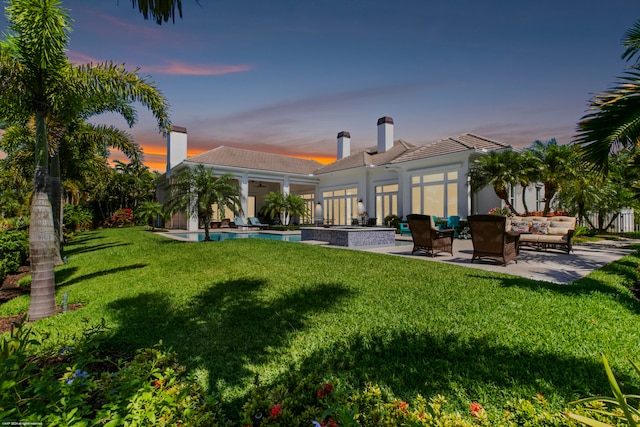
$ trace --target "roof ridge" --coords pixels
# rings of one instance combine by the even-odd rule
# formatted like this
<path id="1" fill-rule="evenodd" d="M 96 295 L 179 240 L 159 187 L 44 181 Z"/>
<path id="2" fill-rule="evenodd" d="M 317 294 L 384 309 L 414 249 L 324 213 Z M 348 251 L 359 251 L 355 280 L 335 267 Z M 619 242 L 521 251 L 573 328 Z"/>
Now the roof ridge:
<path id="1" fill-rule="evenodd" d="M 512 145 L 496 140 L 483 136 L 475 134 L 475 133 L 468 132 L 464 135 L 469 135 L 476 138 L 480 139 L 497 144 L 505 147 L 509 147 Z"/>
<path id="2" fill-rule="evenodd" d="M 459 139 L 457 139 L 464 135 L 466 135 L 465 134 L 455 137 L 451 137 L 447 138 L 450 139 L 459 144 L 462 145 L 467 148 L 474 148 L 473 146 L 464 142 Z"/>

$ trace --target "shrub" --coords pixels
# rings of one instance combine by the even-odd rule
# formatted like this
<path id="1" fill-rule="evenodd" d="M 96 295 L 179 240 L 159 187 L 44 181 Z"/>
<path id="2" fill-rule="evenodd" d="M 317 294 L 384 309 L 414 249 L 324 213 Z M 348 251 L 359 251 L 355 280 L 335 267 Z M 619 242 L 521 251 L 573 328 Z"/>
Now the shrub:
<path id="1" fill-rule="evenodd" d="M 88 230 L 92 228 L 93 220 L 93 215 L 90 209 L 81 205 L 66 204 L 64 208 L 64 221 L 65 231 L 72 233 L 75 232 Z"/>
<path id="2" fill-rule="evenodd" d="M 596 235 L 597 234 L 597 230 L 592 228 L 590 228 L 583 226 L 576 226 L 576 230 L 574 234 L 574 236 L 585 236 L 592 237 Z"/>
<path id="3" fill-rule="evenodd" d="M 46 350 L 43 345 L 45 340 L 20 322 L 11 334 L 0 341 L 0 420 L 19 420 L 23 422 L 36 422 L 40 425 L 171 426 L 216 426 L 225 425 L 225 417 L 215 404 L 207 403 L 194 379 L 183 374 L 185 369 L 176 363 L 174 354 L 157 349 L 141 349 L 131 360 L 121 357 L 115 361 L 100 348 L 100 338 L 106 326 L 103 324 L 87 328 L 73 341 L 77 343 L 74 348 L 66 348 L 56 352 Z"/>
<path id="4" fill-rule="evenodd" d="M 14 273 L 18 270 L 20 266 L 24 265 L 28 257 L 29 251 L 29 246 L 28 235 L 26 231 L 14 230 L 16 231 L 0 231 L 0 284 L 6 276 L 6 275 Z"/>
<path id="5" fill-rule="evenodd" d="M 399 223 L 401 222 L 402 218 L 394 214 L 384 217 L 384 224 L 389 227 L 398 228 L 399 228 Z"/>
<path id="6" fill-rule="evenodd" d="M 135 225 L 134 220 L 134 216 L 132 210 L 129 208 L 125 208 L 121 209 L 118 209 L 108 221 L 108 225 L 112 227 L 120 227 L 131 226 Z"/>

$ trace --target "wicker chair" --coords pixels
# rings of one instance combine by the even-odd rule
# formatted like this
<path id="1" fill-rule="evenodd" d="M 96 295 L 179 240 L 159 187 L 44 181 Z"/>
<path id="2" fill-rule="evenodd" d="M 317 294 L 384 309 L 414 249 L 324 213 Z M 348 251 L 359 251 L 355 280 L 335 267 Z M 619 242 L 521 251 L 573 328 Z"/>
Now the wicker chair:
<path id="1" fill-rule="evenodd" d="M 519 235 L 506 230 L 507 222 L 507 218 L 503 216 L 493 215 L 470 215 L 468 219 L 473 246 L 473 251 L 472 262 L 476 259 L 489 258 L 494 259 L 506 266 L 508 262 L 514 260 L 517 264 L 517 256 Z"/>
<path id="2" fill-rule="evenodd" d="M 452 248 L 454 236 L 454 230 L 440 230 L 436 227 L 432 217 L 427 215 L 411 214 L 407 217 L 414 245 L 412 252 L 424 252 L 434 257 L 437 253 L 446 252 L 453 255 L 453 250 Z"/>

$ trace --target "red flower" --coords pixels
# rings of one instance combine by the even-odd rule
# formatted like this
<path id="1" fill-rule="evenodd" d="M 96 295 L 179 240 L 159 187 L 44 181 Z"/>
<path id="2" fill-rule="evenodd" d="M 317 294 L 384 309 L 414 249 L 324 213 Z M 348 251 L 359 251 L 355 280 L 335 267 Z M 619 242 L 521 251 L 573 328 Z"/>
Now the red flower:
<path id="1" fill-rule="evenodd" d="M 159 388 L 165 385 L 165 380 L 163 379 L 160 380 L 155 380 L 153 383 L 153 384 L 155 388 Z"/>
<path id="2" fill-rule="evenodd" d="M 480 413 L 484 411 L 483 407 L 479 403 L 475 402 L 472 402 L 469 408 L 471 413 L 471 416 L 476 417 L 478 417 Z"/>
<path id="3" fill-rule="evenodd" d="M 339 427 L 338 423 L 331 418 L 329 418 L 327 422 L 327 426 L 330 427 Z"/>
<path id="4" fill-rule="evenodd" d="M 397 403 L 398 409 L 402 411 L 403 412 L 407 413 L 408 411 L 408 406 L 407 402 L 403 401 L 401 401 Z"/>
<path id="5" fill-rule="evenodd" d="M 275 419 L 279 418 L 278 417 L 282 412 L 282 404 L 277 404 L 273 406 L 270 413 L 270 417 Z"/>
<path id="6" fill-rule="evenodd" d="M 317 393 L 318 398 L 323 399 L 325 398 L 327 394 L 331 393 L 333 391 L 333 387 L 331 383 L 325 383 L 320 389 Z"/>

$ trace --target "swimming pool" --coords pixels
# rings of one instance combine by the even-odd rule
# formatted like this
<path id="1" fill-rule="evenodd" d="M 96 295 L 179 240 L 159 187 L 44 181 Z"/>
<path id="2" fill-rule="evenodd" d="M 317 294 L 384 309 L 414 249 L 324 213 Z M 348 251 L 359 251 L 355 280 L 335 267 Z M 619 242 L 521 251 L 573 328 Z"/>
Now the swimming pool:
<path id="1" fill-rule="evenodd" d="M 254 232 L 255 233 L 238 233 L 216 232 L 209 232 L 212 241 L 220 241 L 232 239 L 256 238 L 274 240 L 294 242 L 298 242 L 302 239 L 300 234 L 278 234 Z M 170 237 L 176 237 L 182 240 L 193 241 L 197 241 L 199 242 L 204 240 L 204 232 L 198 233 L 171 233 Z"/>

